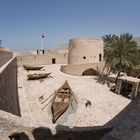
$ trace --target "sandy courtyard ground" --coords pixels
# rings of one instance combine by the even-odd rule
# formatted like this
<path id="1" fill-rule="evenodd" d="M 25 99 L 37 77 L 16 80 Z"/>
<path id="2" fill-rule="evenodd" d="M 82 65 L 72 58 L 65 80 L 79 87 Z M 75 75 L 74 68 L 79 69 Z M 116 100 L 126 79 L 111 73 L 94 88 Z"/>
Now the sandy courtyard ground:
<path id="1" fill-rule="evenodd" d="M 73 126 L 96 126 L 103 125 L 105 124 L 119 113 L 123 108 L 129 104 L 130 100 L 125 98 L 121 96 L 119 96 L 109 91 L 109 89 L 105 83 L 104 85 L 99 82 L 98 76 L 73 76 L 65 74 L 60 71 L 60 65 L 48 65 L 43 68 L 45 70 L 42 72 L 51 72 L 51 73 L 50 77 L 42 80 L 37 80 L 31 81 L 27 80 L 27 74 L 32 73 L 33 73 L 33 71 L 27 72 L 23 67 L 19 67 L 18 70 L 18 80 L 19 100 L 22 118 L 23 117 L 25 117 L 30 119 L 36 123 L 40 125 L 47 126 L 55 126 L 52 124 L 51 103 L 48 102 L 52 99 L 53 96 L 43 104 L 41 104 L 39 97 L 43 95 L 44 96 L 44 100 L 48 97 L 63 84 L 65 80 L 69 80 L 68 81 L 75 95 L 77 102 L 73 99 L 73 103 L 68 109 L 57 121 L 55 125 L 64 125 L 72 127 Z M 86 104 L 87 100 L 91 100 L 91 106 L 89 107 L 85 107 L 85 102 Z M 47 106 L 42 110 L 42 108 L 48 103 L 50 104 Z"/>

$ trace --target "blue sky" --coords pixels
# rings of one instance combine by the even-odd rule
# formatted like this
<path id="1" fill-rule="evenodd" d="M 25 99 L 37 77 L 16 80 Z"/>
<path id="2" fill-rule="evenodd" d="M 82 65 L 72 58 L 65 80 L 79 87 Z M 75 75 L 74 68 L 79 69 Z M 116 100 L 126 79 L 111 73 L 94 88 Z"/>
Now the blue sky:
<path id="1" fill-rule="evenodd" d="M 0 0 L 0 38 L 3 42 L 3 46 L 10 48 L 14 51 L 31 50 L 40 49 L 40 45 L 41 35 L 42 32 L 46 34 L 46 37 L 44 41 L 44 48 L 46 49 L 51 47 L 55 47 L 60 44 L 67 43 L 70 38 L 81 37 L 94 37 L 99 38 L 106 34 L 118 34 L 128 32 L 133 34 L 133 36 L 140 36 L 140 0 Z"/>

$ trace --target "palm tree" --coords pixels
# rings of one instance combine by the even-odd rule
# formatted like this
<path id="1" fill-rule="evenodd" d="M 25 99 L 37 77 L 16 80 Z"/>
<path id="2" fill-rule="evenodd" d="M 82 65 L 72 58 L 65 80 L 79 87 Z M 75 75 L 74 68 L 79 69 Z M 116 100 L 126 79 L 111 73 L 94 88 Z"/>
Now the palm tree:
<path id="1" fill-rule="evenodd" d="M 104 46 L 104 53 L 105 67 L 109 68 L 109 69 L 117 71 L 117 76 L 115 82 L 116 83 L 121 71 L 125 72 L 129 69 L 131 69 L 138 64 L 137 59 L 137 43 L 133 40 L 133 36 L 132 35 L 128 33 L 124 33 L 119 36 L 113 35 L 107 35 L 103 36 Z"/>

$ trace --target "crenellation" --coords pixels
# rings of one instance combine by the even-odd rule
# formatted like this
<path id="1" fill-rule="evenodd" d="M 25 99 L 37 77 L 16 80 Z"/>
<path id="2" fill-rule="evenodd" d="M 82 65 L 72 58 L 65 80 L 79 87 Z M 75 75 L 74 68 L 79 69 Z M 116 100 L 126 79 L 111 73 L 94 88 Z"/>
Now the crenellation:
<path id="1" fill-rule="evenodd" d="M 88 40 L 95 41 L 102 41 L 102 39 L 94 38 L 82 38 L 78 37 L 80 38 L 77 37 L 75 38 L 70 39 L 70 41 L 81 41 L 79 40 L 84 41 L 90 41 Z"/>

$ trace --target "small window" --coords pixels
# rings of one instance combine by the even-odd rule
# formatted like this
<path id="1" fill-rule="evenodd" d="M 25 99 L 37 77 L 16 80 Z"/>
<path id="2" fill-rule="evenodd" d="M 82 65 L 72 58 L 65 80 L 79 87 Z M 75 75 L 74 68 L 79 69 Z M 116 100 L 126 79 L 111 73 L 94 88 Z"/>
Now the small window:
<path id="1" fill-rule="evenodd" d="M 85 55 L 84 57 L 83 55 L 83 59 L 86 59 Z"/>
<path id="2" fill-rule="evenodd" d="M 56 63 L 56 59 L 54 58 L 52 58 L 52 64 L 55 64 Z"/>
<path id="3" fill-rule="evenodd" d="M 99 61 L 102 61 L 102 54 L 99 54 Z"/>

